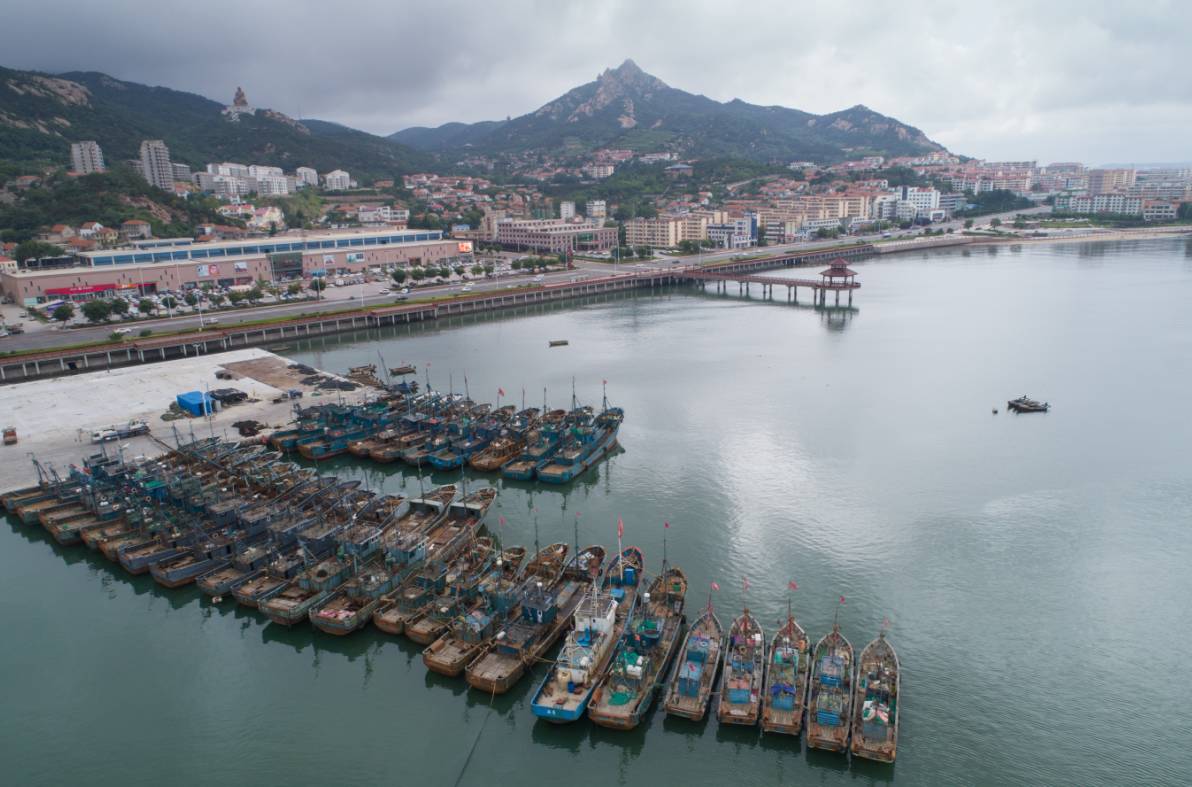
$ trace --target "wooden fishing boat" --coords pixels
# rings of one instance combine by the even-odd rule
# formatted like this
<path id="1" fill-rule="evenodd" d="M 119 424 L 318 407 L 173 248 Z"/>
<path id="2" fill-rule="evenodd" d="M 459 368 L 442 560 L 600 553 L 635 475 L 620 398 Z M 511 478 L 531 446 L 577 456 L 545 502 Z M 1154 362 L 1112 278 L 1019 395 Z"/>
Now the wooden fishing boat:
<path id="1" fill-rule="evenodd" d="M 525 446 L 525 440 L 513 435 L 505 435 L 496 438 L 484 449 L 470 457 L 469 464 L 472 468 L 482 472 L 490 472 L 499 470 L 502 465 L 519 455 Z"/>
<path id="2" fill-rule="evenodd" d="M 539 718 L 555 723 L 567 723 L 575 721 L 585 713 L 597 684 L 612 657 L 622 633 L 631 625 L 636 607 L 644 555 L 638 547 L 628 547 L 623 550 L 606 573 L 602 588 L 591 592 L 580 604 L 574 615 L 574 624 L 554 665 L 536 691 L 532 704 L 532 712 Z"/>
<path id="3" fill-rule="evenodd" d="M 687 583 L 684 573 L 677 567 L 669 567 L 652 582 L 649 590 L 642 597 L 642 602 L 631 627 L 626 629 L 608 670 L 597 687 L 588 708 L 588 715 L 597 725 L 615 729 L 632 729 L 638 725 L 651 708 L 680 642 L 684 620 L 683 612 Z"/>
<path id="4" fill-rule="evenodd" d="M 299 574 L 296 579 L 279 592 L 260 603 L 259 608 L 271 621 L 287 627 L 308 619 L 308 613 L 310 609 L 346 580 L 349 574 L 349 566 L 338 558 L 332 557 L 320 561 Z"/>
<path id="5" fill-rule="evenodd" d="M 393 634 L 405 634 L 408 627 L 416 624 L 439 598 L 456 581 L 462 578 L 467 567 L 488 556 L 491 551 L 491 540 L 486 539 L 478 545 L 470 538 L 464 550 L 467 554 L 450 558 L 438 558 L 429 560 L 393 594 L 387 595 L 387 604 L 373 613 L 373 622 L 380 630 Z"/>
<path id="6" fill-rule="evenodd" d="M 724 650 L 717 713 L 719 723 L 751 726 L 757 724 L 760 714 L 762 689 L 766 659 L 766 643 L 761 625 L 746 608 L 734 621 L 729 632 L 727 646 Z"/>
<path id="7" fill-rule="evenodd" d="M 454 560 L 445 577 L 445 584 L 441 591 L 424 606 L 420 615 L 406 623 L 404 634 L 414 642 L 428 647 L 443 634 L 457 615 L 462 614 L 474 604 L 479 584 L 487 574 L 496 557 L 493 540 L 486 537 L 476 538 L 470 548 L 465 548 L 460 556 Z"/>
<path id="8" fill-rule="evenodd" d="M 850 711 L 852 699 L 853 648 L 840 632 L 838 625 L 834 625 L 832 630 L 815 645 L 809 691 L 806 737 L 808 747 L 832 751 L 845 752 L 848 746 Z"/>
<path id="9" fill-rule="evenodd" d="M 458 677 L 477 653 L 505 622 L 507 617 L 518 609 L 518 590 L 525 580 L 521 567 L 525 557 L 525 548 L 512 547 L 502 551 L 489 574 L 481 582 L 478 589 L 479 603 L 454 619 L 447 632 L 430 644 L 423 652 L 423 662 L 429 670 L 450 677 Z M 537 554 L 528 566 L 525 573 L 534 574 L 542 563 L 551 558 L 551 547 Z"/>
<path id="10" fill-rule="evenodd" d="M 810 649 L 806 634 L 788 609 L 788 618 L 775 634 L 771 642 L 764 686 L 761 725 L 763 731 L 787 734 L 796 736 L 801 733 L 810 671 Z"/>
<path id="11" fill-rule="evenodd" d="M 709 604 L 691 626 L 670 675 L 664 702 L 666 714 L 698 721 L 704 718 L 720 669 L 724 633 L 722 625 L 715 613 L 709 599 Z"/>
<path id="12" fill-rule="evenodd" d="M 852 717 L 852 731 L 851 752 L 855 756 L 892 764 L 896 758 L 900 696 L 900 664 L 896 653 L 887 640 L 884 631 L 863 649 L 859 659 Z"/>
<path id="13" fill-rule="evenodd" d="M 194 582 L 199 576 L 213 570 L 229 565 L 235 553 L 236 544 L 235 539 L 220 534 L 212 539 L 193 546 L 183 554 L 174 558 L 157 562 L 149 570 L 156 582 L 166 587 L 175 588 Z"/>
<path id="14" fill-rule="evenodd" d="M 538 479 L 546 483 L 559 484 L 567 483 L 577 478 L 597 463 L 615 447 L 619 430 L 624 418 L 624 411 L 618 407 L 609 408 L 605 397 L 603 411 L 588 423 L 581 422 L 572 427 L 569 435 L 558 450 L 548 459 L 536 467 L 535 474 Z"/>
<path id="15" fill-rule="evenodd" d="M 285 589 L 291 582 L 305 567 L 299 547 L 294 547 L 287 552 L 272 559 L 263 571 L 251 576 L 232 586 L 232 594 L 238 603 L 249 608 L 259 608 L 260 604 Z"/>
<path id="16" fill-rule="evenodd" d="M 594 544 L 582 550 L 568 561 L 557 581 L 539 587 L 537 580 L 524 585 L 519 598 L 517 611 L 466 667 L 466 678 L 469 685 L 489 695 L 502 694 L 510 690 L 546 653 L 572 624 L 577 608 L 591 585 L 600 580 L 605 558 L 605 549 Z"/>

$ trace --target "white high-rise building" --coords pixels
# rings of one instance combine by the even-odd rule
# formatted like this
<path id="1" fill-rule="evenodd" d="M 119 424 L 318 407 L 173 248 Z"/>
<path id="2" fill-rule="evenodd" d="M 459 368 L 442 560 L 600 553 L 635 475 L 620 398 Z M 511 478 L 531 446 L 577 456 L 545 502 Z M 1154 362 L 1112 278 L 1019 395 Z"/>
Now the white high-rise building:
<path id="1" fill-rule="evenodd" d="M 576 214 L 576 206 L 574 201 L 561 201 L 559 206 L 560 218 L 566 220 L 574 218 Z"/>
<path id="2" fill-rule="evenodd" d="M 296 178 L 301 187 L 313 187 L 317 188 L 318 184 L 318 174 L 315 169 L 308 167 L 298 167 L 295 172 Z"/>
<path id="3" fill-rule="evenodd" d="M 283 170 L 279 167 L 256 165 L 249 165 L 248 170 L 249 176 L 258 178 L 265 177 L 284 176 Z"/>
<path id="4" fill-rule="evenodd" d="M 349 174 L 345 171 L 337 169 L 326 174 L 324 178 L 324 188 L 331 191 L 342 191 L 350 189 L 351 183 Z"/>
<path id="5" fill-rule="evenodd" d="M 245 178 L 250 176 L 250 167 L 245 165 L 231 162 L 224 162 L 217 164 L 212 163 L 207 165 L 207 170 L 210 174 Z"/>
<path id="6" fill-rule="evenodd" d="M 607 217 L 607 208 L 605 200 L 588 200 L 586 208 L 586 214 L 589 219 L 602 220 Z"/>
<path id="7" fill-rule="evenodd" d="M 284 196 L 289 194 L 289 186 L 288 179 L 285 175 L 263 174 L 259 174 L 255 176 L 257 194 L 264 196 Z"/>
<path id="8" fill-rule="evenodd" d="M 140 150 L 141 171 L 146 180 L 152 185 L 163 190 L 173 190 L 173 170 L 168 148 L 162 140 L 146 140 L 141 143 Z"/>
<path id="9" fill-rule="evenodd" d="M 95 141 L 84 141 L 71 144 L 71 158 L 73 171 L 80 174 L 88 174 L 105 171 L 105 166 L 101 149 Z"/>

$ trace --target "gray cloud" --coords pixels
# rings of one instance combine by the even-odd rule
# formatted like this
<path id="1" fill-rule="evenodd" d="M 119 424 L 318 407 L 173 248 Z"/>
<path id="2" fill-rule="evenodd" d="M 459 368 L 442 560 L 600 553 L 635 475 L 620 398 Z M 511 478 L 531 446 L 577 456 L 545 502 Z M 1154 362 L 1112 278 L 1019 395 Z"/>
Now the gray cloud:
<path id="1" fill-rule="evenodd" d="M 1189 160 L 1186 129 L 1192 125 L 1192 81 L 1185 78 L 1182 55 L 1192 29 L 1192 6 L 1181 2 L 1000 2 L 991 7 L 931 2 L 831 4 L 781 1 L 740 4 L 614 0 L 585 4 L 540 1 L 403 3 L 363 0 L 348 4 L 251 0 L 202 2 L 9 0 L 4 15 L 3 65 L 52 71 L 93 70 L 227 100 L 241 84 L 254 104 L 308 117 L 327 119 L 382 134 L 412 125 L 500 118 L 532 110 L 628 57 L 673 86 L 722 100 L 738 97 L 759 104 L 779 104 L 822 113 L 862 103 L 916 126 L 956 151 L 989 158 L 1079 159 L 1091 162 Z"/>

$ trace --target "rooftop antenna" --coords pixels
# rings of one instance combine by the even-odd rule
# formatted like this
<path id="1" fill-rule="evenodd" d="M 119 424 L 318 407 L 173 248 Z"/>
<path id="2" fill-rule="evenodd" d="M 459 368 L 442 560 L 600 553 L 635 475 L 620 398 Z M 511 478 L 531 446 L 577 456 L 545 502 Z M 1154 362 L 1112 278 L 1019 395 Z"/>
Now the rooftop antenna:
<path id="1" fill-rule="evenodd" d="M 575 388 L 575 378 L 573 375 L 572 380 L 572 410 L 574 411 L 577 407 L 577 402 Z"/>
<path id="2" fill-rule="evenodd" d="M 526 407 L 525 402 L 525 387 L 523 386 L 521 390 L 521 411 L 525 411 Z"/>

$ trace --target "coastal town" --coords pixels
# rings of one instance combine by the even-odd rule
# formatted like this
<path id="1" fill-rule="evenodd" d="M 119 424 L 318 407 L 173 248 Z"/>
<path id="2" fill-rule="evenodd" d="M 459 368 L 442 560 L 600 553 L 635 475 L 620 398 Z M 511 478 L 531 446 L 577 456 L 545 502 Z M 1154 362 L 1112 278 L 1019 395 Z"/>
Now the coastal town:
<path id="1" fill-rule="evenodd" d="M 0 231 L 0 294 L 48 320 L 59 307 L 125 296 L 134 307 L 147 297 L 233 305 L 247 294 L 315 298 L 328 281 L 401 271 L 402 283 L 439 283 L 493 275 L 496 263 L 480 259 L 487 251 L 566 265 L 576 258 L 618 263 L 721 250 L 741 251 L 836 239 L 886 240 L 895 238 L 1013 233 L 1039 236 L 1057 228 L 1068 230 L 1101 226 L 1157 226 L 1190 220 L 1192 168 L 1092 168 L 1076 162 L 979 161 L 941 152 L 915 156 L 870 156 L 832 163 L 791 161 L 779 172 L 730 182 L 702 172 L 701 162 L 676 160 L 673 154 L 602 148 L 580 164 L 514 162 L 501 179 L 471 174 L 414 173 L 361 184 L 346 171 L 227 162 L 206 163 L 201 170 L 172 159 L 166 140 L 143 140 L 139 158 L 125 164 L 155 190 L 186 200 L 207 201 L 219 221 L 196 223 L 191 236 L 159 236 L 170 224 L 132 216 L 111 227 L 91 219 L 74 225 L 58 221 L 26 232 Z M 69 145 L 69 167 L 10 179 L 0 194 L 19 207 L 23 194 L 48 179 L 84 178 L 107 171 L 102 148 L 93 140 Z M 615 198 L 601 190 L 617 172 L 657 176 L 662 188 Z M 229 123 L 254 112 L 241 89 L 224 113 Z M 470 157 L 453 163 L 459 171 L 494 169 L 495 162 Z M 984 224 L 983 215 L 1020 212 L 1012 221 Z"/>

